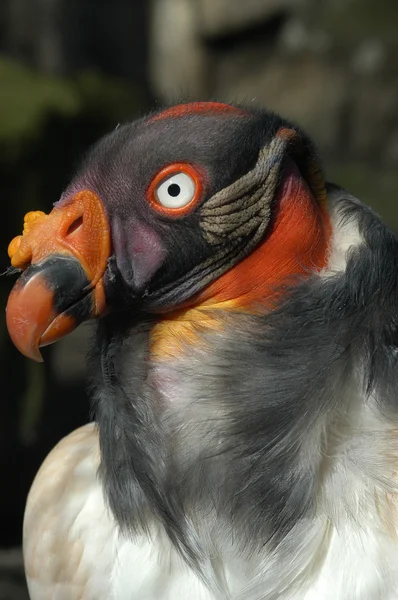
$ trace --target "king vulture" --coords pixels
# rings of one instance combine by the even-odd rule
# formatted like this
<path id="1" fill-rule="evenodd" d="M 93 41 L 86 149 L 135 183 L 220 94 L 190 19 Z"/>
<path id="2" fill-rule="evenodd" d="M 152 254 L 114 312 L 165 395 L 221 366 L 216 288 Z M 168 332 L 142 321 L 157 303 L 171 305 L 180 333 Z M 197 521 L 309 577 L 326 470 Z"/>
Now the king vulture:
<path id="1" fill-rule="evenodd" d="M 370 209 L 338 186 L 326 184 L 314 144 L 299 128 L 269 111 L 211 102 L 199 102 L 167 108 L 118 128 L 94 145 L 49 215 L 36 211 L 26 214 L 23 235 L 14 238 L 8 248 L 12 266 L 21 271 L 8 300 L 6 316 L 8 329 L 15 346 L 30 359 L 41 360 L 40 348 L 62 338 L 87 319 L 97 319 L 88 364 L 94 421 L 65 437 L 48 456 L 36 476 L 27 501 L 23 537 L 25 567 L 31 600 L 398 600 L 398 240 Z"/>

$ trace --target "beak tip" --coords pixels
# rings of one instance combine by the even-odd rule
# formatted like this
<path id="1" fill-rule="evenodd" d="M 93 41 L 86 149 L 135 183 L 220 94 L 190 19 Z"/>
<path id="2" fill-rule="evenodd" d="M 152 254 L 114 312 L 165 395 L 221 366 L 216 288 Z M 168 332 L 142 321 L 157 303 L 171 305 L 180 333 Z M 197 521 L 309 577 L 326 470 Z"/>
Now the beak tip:
<path id="1" fill-rule="evenodd" d="M 38 346 L 34 347 L 31 347 L 29 354 L 25 352 L 25 356 L 38 363 L 43 363 L 44 361 L 41 353 Z"/>
<path id="2" fill-rule="evenodd" d="M 38 349 L 34 349 L 33 348 L 31 352 L 25 352 L 27 351 L 22 352 L 19 348 L 19 351 L 23 353 L 25 357 L 37 363 L 43 363 L 44 361 L 42 356 L 39 350 Z"/>

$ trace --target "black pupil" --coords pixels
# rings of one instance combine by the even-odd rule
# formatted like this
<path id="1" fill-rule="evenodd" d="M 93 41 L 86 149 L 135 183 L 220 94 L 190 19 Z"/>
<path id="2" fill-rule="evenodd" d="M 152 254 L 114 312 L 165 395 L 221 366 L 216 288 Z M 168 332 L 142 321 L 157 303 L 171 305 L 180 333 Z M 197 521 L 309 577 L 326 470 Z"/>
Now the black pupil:
<path id="1" fill-rule="evenodd" d="M 169 195 L 173 197 L 177 197 L 180 194 L 181 190 L 180 186 L 178 184 L 174 183 L 173 183 L 168 186 L 168 191 Z"/>

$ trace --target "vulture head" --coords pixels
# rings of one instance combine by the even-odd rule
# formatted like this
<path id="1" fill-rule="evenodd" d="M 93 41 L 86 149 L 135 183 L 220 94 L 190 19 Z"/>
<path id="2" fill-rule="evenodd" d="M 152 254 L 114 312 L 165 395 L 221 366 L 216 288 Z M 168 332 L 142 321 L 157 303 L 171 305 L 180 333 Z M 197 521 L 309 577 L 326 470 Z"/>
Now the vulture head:
<path id="1" fill-rule="evenodd" d="M 89 362 L 94 412 L 100 439 L 100 481 L 119 528 L 128 534 L 149 529 L 153 520 L 161 524 L 174 546 L 209 582 L 215 571 L 214 556 L 252 556 L 268 548 L 271 562 L 288 565 L 311 565 L 310 553 L 319 557 L 331 522 L 349 502 L 354 485 L 379 486 L 394 462 L 382 450 L 388 438 L 388 418 L 381 441 L 369 435 L 374 417 L 382 430 L 383 415 L 395 410 L 396 361 L 398 252 L 395 238 L 370 210 L 338 187 L 326 185 L 314 145 L 300 129 L 273 113 L 210 102 L 174 106 L 118 128 L 90 149 L 75 177 L 49 213 L 27 213 L 23 233 L 8 246 L 13 267 L 23 270 L 10 295 L 7 308 L 7 327 L 17 348 L 31 359 L 41 360 L 40 347 L 59 340 L 87 319 L 98 319 Z"/>
<path id="2" fill-rule="evenodd" d="M 25 216 L 24 234 L 12 240 L 9 249 L 12 265 L 24 271 L 13 291 L 7 309 L 7 324 L 15 345 L 30 358 L 40 360 L 40 347 L 58 340 L 86 319 L 121 312 L 140 321 L 148 316 L 171 315 L 178 311 L 230 302 L 230 308 L 247 307 L 263 302 L 272 295 L 271 287 L 291 275 L 324 265 L 328 234 L 325 187 L 312 145 L 301 132 L 271 113 L 261 114 L 217 103 L 198 103 L 173 108 L 117 129 L 98 143 L 86 157 L 80 170 L 49 215 L 32 211 Z"/>

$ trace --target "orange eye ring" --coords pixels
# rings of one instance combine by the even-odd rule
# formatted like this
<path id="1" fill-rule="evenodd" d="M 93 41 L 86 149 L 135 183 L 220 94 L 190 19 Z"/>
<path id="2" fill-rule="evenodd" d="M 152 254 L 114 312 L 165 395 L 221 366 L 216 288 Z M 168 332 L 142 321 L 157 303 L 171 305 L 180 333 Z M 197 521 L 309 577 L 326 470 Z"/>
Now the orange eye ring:
<path id="1" fill-rule="evenodd" d="M 202 197 L 204 188 L 202 175 L 195 167 L 187 163 L 174 163 L 165 167 L 158 172 L 153 179 L 150 184 L 147 191 L 147 198 L 150 205 L 158 212 L 170 218 L 179 218 L 187 215 L 195 208 Z M 180 173 L 187 175 L 192 179 L 195 187 L 192 199 L 184 206 L 174 208 L 165 206 L 157 199 L 157 189 L 169 178 Z"/>

